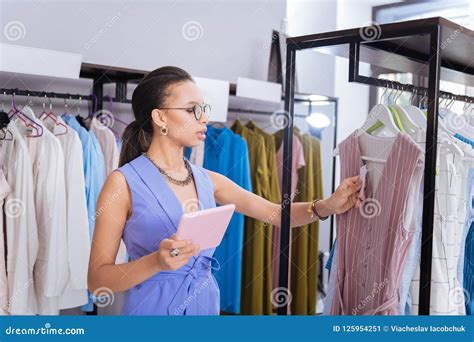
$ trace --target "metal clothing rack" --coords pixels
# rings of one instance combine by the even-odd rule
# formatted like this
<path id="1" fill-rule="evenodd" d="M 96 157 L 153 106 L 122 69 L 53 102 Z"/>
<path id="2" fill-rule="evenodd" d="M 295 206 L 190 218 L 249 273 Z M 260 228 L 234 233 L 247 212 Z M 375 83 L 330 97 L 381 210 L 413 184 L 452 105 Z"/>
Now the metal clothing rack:
<path id="1" fill-rule="evenodd" d="M 474 32 L 466 28 L 440 17 L 417 20 L 337 31 L 296 37 L 287 39 L 287 57 L 285 87 L 285 109 L 290 117 L 284 136 L 284 155 L 282 200 L 289 196 L 291 187 L 291 164 L 293 127 L 292 120 L 294 109 L 296 52 L 308 49 L 322 48 L 334 54 L 349 58 L 349 82 L 353 82 L 382 87 L 390 86 L 390 81 L 359 75 L 359 62 L 365 62 L 399 72 L 407 72 L 428 77 L 427 88 L 415 87 L 409 84 L 403 84 L 403 90 L 413 92 L 413 90 L 427 92 L 428 103 L 424 180 L 423 189 L 424 193 L 422 227 L 422 238 L 419 310 L 419 315 L 430 315 L 430 292 L 435 194 L 438 120 L 438 100 L 439 96 L 470 102 L 472 98 L 460 95 L 450 94 L 440 91 L 440 78 L 469 86 L 474 86 L 474 66 L 471 59 L 474 54 Z M 279 285 L 282 288 L 288 289 L 288 257 L 290 214 L 290 205 L 282 205 L 281 222 L 281 247 Z M 287 303 L 277 309 L 279 315 L 287 315 Z M 360 51 L 364 46 L 364 54 Z"/>

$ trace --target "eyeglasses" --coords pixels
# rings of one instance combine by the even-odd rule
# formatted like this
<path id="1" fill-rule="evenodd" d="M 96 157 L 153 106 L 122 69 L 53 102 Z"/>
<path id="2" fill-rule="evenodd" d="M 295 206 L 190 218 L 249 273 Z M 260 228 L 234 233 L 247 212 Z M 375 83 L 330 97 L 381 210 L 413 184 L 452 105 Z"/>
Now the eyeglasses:
<path id="1" fill-rule="evenodd" d="M 201 105 L 197 104 L 192 107 L 186 108 L 156 108 L 164 110 L 168 109 L 185 110 L 189 113 L 193 113 L 196 120 L 199 121 L 201 118 L 203 113 L 209 118 L 211 114 L 211 107 L 209 104 L 205 104 Z"/>

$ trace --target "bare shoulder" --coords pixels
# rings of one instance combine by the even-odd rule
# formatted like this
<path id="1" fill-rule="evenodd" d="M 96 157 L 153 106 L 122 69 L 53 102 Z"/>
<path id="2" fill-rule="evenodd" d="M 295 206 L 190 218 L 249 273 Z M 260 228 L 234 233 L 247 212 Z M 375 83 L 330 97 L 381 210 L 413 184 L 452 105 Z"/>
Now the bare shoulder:
<path id="1" fill-rule="evenodd" d="M 125 177 L 120 171 L 115 170 L 108 176 L 104 184 L 100 195 L 99 201 L 104 201 L 110 200 L 112 197 L 116 203 L 121 207 L 131 208 L 131 195 L 129 187 Z"/>

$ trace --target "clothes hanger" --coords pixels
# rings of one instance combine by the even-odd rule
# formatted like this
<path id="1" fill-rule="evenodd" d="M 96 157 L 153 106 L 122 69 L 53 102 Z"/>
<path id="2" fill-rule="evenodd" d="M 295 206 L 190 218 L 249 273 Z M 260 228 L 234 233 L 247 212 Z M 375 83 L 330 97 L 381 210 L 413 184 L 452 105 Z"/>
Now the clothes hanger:
<path id="1" fill-rule="evenodd" d="M 394 135 L 397 135 L 400 131 L 393 119 L 393 115 L 388 107 L 382 103 L 382 99 L 388 88 L 386 87 L 380 98 L 379 103 L 374 106 L 369 113 L 366 120 L 360 129 L 366 131 L 370 134 L 373 134 L 380 130 L 380 128 L 385 128 Z"/>
<path id="2" fill-rule="evenodd" d="M 426 131 L 427 123 L 427 118 L 423 111 L 418 107 L 413 105 L 413 100 L 415 96 L 415 95 L 419 95 L 418 92 L 418 88 L 415 88 L 410 100 L 410 105 L 405 107 L 405 111 L 407 114 L 412 120 L 415 125 L 420 129 L 424 131 Z"/>
<path id="3" fill-rule="evenodd" d="M 118 118 L 114 115 L 112 113 L 112 107 L 113 103 L 112 98 L 111 96 L 106 96 L 109 100 L 109 110 L 111 114 L 112 114 L 114 119 L 114 123 L 117 122 L 125 126 L 126 128 L 128 125 L 128 123 Z M 115 131 L 110 127 L 111 130 L 118 134 L 116 131 Z"/>
<path id="4" fill-rule="evenodd" d="M 16 118 L 21 120 L 25 125 L 27 129 L 27 136 L 30 137 L 39 137 L 43 135 L 43 127 L 37 123 L 16 107 L 15 100 L 15 92 L 13 92 L 12 97 L 12 104 L 11 102 L 12 107 L 10 111 L 9 110 L 8 115 L 10 119 L 11 120 Z"/>
<path id="5" fill-rule="evenodd" d="M 400 97 L 403 93 L 403 88 L 400 84 L 400 93 L 395 99 L 393 104 L 389 106 L 391 108 L 397 113 L 400 120 L 400 123 L 403 128 L 405 132 L 412 136 L 418 135 L 417 134 L 420 129 L 412 119 L 403 107 L 397 104 L 397 102 Z"/>
<path id="6" fill-rule="evenodd" d="M 392 81 L 389 81 L 391 85 L 391 89 L 394 89 L 393 100 L 391 100 L 392 93 L 389 94 L 387 106 L 390 112 L 397 127 L 400 131 L 405 133 L 406 131 L 400 118 L 400 116 L 398 112 L 393 105 L 394 105 L 395 101 L 396 101 L 399 90 L 398 86 Z M 401 96 L 401 91 L 400 94 Z"/>
<path id="7" fill-rule="evenodd" d="M 447 129 L 452 135 L 459 134 L 471 140 L 474 140 L 474 127 L 469 124 L 467 119 L 462 115 L 456 113 L 450 109 L 452 106 L 455 101 L 454 96 L 449 104 L 451 107 L 448 106 L 441 111 L 442 113 L 442 120 Z"/>
<path id="8" fill-rule="evenodd" d="M 52 102 L 50 98 L 45 95 L 44 94 L 43 108 L 43 112 L 40 114 L 39 119 L 45 121 L 49 119 L 57 126 L 63 127 L 64 129 L 62 133 L 56 133 L 54 129 L 53 132 L 55 136 L 63 135 L 68 133 L 68 129 L 67 125 L 63 124 L 62 122 L 58 121 L 56 114 L 52 111 Z M 48 99 L 49 103 L 49 112 L 46 111 L 45 106 L 45 102 L 46 98 Z"/>
<path id="9" fill-rule="evenodd" d="M 82 127 L 88 131 L 91 130 L 86 122 L 86 121 L 89 117 L 84 118 L 81 116 L 80 115 L 80 110 L 78 110 L 78 112 L 76 116 L 75 117 L 77 121 L 80 125 Z M 68 107 L 67 104 L 66 99 L 64 99 L 65 103 L 65 115 L 69 114 L 67 112 Z"/>

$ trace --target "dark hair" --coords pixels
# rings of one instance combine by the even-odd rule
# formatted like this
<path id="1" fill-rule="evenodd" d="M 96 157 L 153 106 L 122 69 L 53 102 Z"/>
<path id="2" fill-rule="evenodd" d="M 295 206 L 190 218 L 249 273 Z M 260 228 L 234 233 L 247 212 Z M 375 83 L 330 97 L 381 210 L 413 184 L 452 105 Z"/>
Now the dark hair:
<path id="1" fill-rule="evenodd" d="M 151 143 L 153 132 L 153 127 L 151 117 L 152 110 L 164 106 L 168 96 L 170 95 L 169 88 L 172 85 L 187 81 L 194 81 L 191 75 L 184 70 L 180 68 L 172 66 L 166 66 L 157 69 L 151 72 L 144 77 L 135 89 L 132 96 L 132 108 L 135 120 L 128 125 L 125 130 L 122 137 L 123 144 L 120 155 L 119 165 L 121 166 L 131 161 L 147 151 Z"/>

